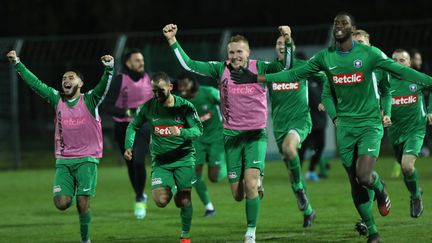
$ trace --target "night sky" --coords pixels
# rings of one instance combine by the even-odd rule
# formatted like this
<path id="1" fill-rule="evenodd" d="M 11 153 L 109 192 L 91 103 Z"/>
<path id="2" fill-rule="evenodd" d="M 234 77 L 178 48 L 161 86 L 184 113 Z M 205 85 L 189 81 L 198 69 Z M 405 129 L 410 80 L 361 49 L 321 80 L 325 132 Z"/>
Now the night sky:
<path id="1" fill-rule="evenodd" d="M 403 2 L 386 0 L 376 1 L 314 1 L 310 0 L 292 1 L 263 1 L 241 0 L 225 1 L 185 0 L 181 1 L 131 0 L 89 0 L 85 1 L 75 0 L 59 0 L 55 1 L 39 0 L 2 0 L 0 4 L 1 28 L 0 35 L 4 37 L 25 36 L 67 35 L 78 34 L 109 33 L 159 31 L 165 24 L 173 22 L 178 24 L 183 29 L 197 29 L 266 26 L 277 26 L 283 24 L 294 26 L 316 24 L 330 24 L 336 13 L 342 11 L 347 11 L 353 14 L 359 23 L 389 20 L 416 20 L 432 18 L 432 2 L 428 0 Z"/>

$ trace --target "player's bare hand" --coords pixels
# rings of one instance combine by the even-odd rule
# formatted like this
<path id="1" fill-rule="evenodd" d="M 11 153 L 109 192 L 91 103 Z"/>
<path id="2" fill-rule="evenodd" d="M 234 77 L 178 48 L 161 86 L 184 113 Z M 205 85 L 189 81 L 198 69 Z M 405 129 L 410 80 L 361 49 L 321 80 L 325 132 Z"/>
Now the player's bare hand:
<path id="1" fill-rule="evenodd" d="M 105 55 L 101 57 L 101 60 L 104 66 L 107 67 L 113 68 L 114 66 L 114 58 L 110 55 Z"/>
<path id="2" fill-rule="evenodd" d="M 177 31 L 178 30 L 177 25 L 173 24 L 167 24 L 163 29 L 163 33 L 170 45 L 176 42 L 176 38 L 175 38 Z"/>
<path id="3" fill-rule="evenodd" d="M 132 149 L 126 149 L 124 153 L 124 158 L 129 161 L 130 160 L 132 159 L 133 154 Z"/>
<path id="4" fill-rule="evenodd" d="M 291 42 L 291 30 L 289 26 L 279 26 L 278 28 L 281 35 L 282 36 L 284 36 L 286 42 Z"/>
<path id="5" fill-rule="evenodd" d="M 390 117 L 385 115 L 385 117 L 384 115 L 382 119 L 383 125 L 384 127 L 388 127 L 392 125 L 392 122 Z"/>
<path id="6" fill-rule="evenodd" d="M 428 114 L 427 116 L 428 124 L 431 125 L 432 125 L 432 114 Z"/>
<path id="7" fill-rule="evenodd" d="M 6 55 L 10 62 L 16 64 L 18 61 L 19 63 L 19 58 L 18 58 L 15 50 L 12 50 L 8 52 L 7 55 Z"/>
<path id="8" fill-rule="evenodd" d="M 318 111 L 323 112 L 327 111 L 326 110 L 323 104 L 321 103 L 319 103 L 318 107 Z"/>
<path id="9" fill-rule="evenodd" d="M 168 129 L 171 135 L 174 136 L 179 136 L 180 134 L 180 129 L 176 126 L 171 126 L 169 127 L 168 128 Z"/>

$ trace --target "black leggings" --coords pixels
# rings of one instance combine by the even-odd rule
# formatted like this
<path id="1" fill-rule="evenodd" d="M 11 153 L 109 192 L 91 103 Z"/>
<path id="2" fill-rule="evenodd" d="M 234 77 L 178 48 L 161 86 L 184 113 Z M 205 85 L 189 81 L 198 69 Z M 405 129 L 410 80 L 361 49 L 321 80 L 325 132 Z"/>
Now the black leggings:
<path id="1" fill-rule="evenodd" d="M 133 188 L 136 195 L 136 201 L 140 201 L 144 200 L 143 194 L 145 186 L 146 178 L 145 157 L 149 150 L 149 145 L 150 135 L 149 128 L 146 123 L 145 126 L 140 130 L 136 132 L 135 140 L 133 147 L 133 156 L 131 161 L 125 160 L 128 170 L 129 178 Z M 114 126 L 115 138 L 120 150 L 122 157 L 125 151 L 124 147 L 125 141 L 126 130 L 129 123 L 127 122 L 115 122 Z"/>
<path id="2" fill-rule="evenodd" d="M 312 131 L 308 136 L 303 143 L 301 148 L 299 152 L 299 157 L 302 164 L 303 164 L 304 156 L 307 149 L 311 149 L 314 150 L 314 154 L 312 156 L 310 160 L 309 171 L 315 171 L 315 167 L 319 162 L 325 146 L 325 129 L 321 129 L 319 130 L 312 130 Z"/>

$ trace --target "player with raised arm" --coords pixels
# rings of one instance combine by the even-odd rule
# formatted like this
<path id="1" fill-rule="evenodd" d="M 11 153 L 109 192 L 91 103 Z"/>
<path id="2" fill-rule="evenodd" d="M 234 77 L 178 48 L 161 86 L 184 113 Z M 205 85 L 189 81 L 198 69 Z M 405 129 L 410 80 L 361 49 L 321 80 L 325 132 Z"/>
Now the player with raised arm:
<path id="1" fill-rule="evenodd" d="M 112 56 L 106 55 L 100 57 L 105 69 L 100 81 L 95 88 L 86 93 L 80 93 L 84 82 L 82 74 L 76 70 L 67 70 L 64 74 L 62 80 L 62 90 L 59 91 L 47 85 L 40 80 L 30 71 L 26 67 L 17 56 L 15 51 L 10 51 L 7 56 L 18 73 L 29 87 L 33 90 L 55 109 L 55 147 L 56 167 L 53 190 L 55 207 L 61 210 L 65 210 L 71 206 L 73 197 L 76 197 L 79 216 L 81 238 L 81 242 L 90 243 L 90 225 L 91 221 L 90 198 L 95 195 L 97 176 L 97 166 L 102 155 L 103 143 L 101 121 L 98 110 L 108 90 L 113 74 L 114 60 Z"/>

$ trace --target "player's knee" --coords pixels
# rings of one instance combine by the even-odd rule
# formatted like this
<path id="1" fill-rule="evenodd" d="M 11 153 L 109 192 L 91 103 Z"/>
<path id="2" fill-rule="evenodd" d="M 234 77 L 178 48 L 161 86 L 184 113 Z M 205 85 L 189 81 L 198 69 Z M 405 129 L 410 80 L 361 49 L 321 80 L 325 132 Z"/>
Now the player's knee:
<path id="1" fill-rule="evenodd" d="M 176 207 L 181 208 L 189 206 L 191 203 L 191 198 L 190 191 L 183 191 L 185 192 L 180 192 L 175 196 L 174 200 Z"/>
<path id="2" fill-rule="evenodd" d="M 289 160 L 292 160 L 296 158 L 297 156 L 297 149 L 293 148 L 290 146 L 285 146 L 283 149 L 283 153 L 285 158 Z"/>
<path id="3" fill-rule="evenodd" d="M 402 170 L 404 175 L 412 175 L 414 172 L 414 165 L 411 163 L 402 163 Z"/>
<path id="4" fill-rule="evenodd" d="M 373 183 L 373 178 L 371 174 L 360 174 L 362 175 L 357 175 L 357 180 L 360 185 L 365 186 L 367 187 L 372 185 Z"/>
<path id="5" fill-rule="evenodd" d="M 214 183 L 218 182 L 219 168 L 213 168 L 209 171 L 208 175 L 208 179 L 209 177 L 210 182 Z"/>
<path id="6" fill-rule="evenodd" d="M 54 197 L 54 199 L 53 199 L 55 207 L 60 210 L 63 211 L 70 207 L 71 201 L 72 200 L 68 197 Z"/>
<path id="7" fill-rule="evenodd" d="M 233 192 L 232 194 L 235 201 L 240 202 L 244 199 L 244 195 L 241 194 L 236 192 Z"/>
<path id="8" fill-rule="evenodd" d="M 163 208 L 167 206 L 169 202 L 168 198 L 164 197 L 157 197 L 159 198 L 154 198 L 154 201 L 157 206 L 161 208 Z"/>

